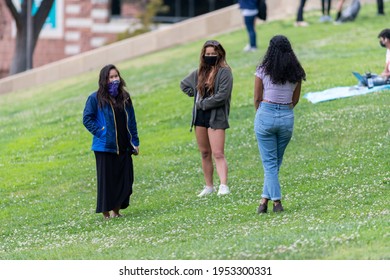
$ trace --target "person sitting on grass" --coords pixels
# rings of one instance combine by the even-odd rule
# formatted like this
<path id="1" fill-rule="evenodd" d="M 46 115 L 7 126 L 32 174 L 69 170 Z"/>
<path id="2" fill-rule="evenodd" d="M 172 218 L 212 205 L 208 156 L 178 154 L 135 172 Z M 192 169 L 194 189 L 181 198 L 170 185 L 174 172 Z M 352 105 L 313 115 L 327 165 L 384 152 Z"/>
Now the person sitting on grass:
<path id="1" fill-rule="evenodd" d="M 380 46 L 387 49 L 386 55 L 385 66 L 383 72 L 379 75 L 371 73 L 363 74 L 365 75 L 360 75 L 360 81 L 359 85 L 371 87 L 374 86 L 379 86 L 387 84 L 390 84 L 390 30 L 388 27 L 387 29 L 383 29 L 378 35 L 379 41 Z M 372 80 L 372 85 L 370 86 L 368 82 L 370 77 Z"/>
<path id="2" fill-rule="evenodd" d="M 381 31 L 378 36 L 380 45 L 385 48 L 387 49 L 386 55 L 386 59 L 385 66 L 384 70 L 381 75 L 387 82 L 389 82 L 390 76 L 390 29 L 388 28 Z"/>

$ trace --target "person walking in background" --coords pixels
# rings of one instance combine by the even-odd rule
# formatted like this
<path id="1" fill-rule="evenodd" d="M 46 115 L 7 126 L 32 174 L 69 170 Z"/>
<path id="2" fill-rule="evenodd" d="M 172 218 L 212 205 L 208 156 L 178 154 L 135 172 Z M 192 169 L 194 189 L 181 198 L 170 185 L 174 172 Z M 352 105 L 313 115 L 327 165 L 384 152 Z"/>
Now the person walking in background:
<path id="1" fill-rule="evenodd" d="M 96 213 L 103 213 L 103 217 L 107 219 L 111 217 L 120 217 L 119 209 L 126 209 L 129 205 L 132 188 L 134 179 L 132 155 L 137 155 L 139 152 L 139 142 L 136 119 L 132 101 L 129 94 L 125 88 L 126 84 L 120 75 L 119 70 L 113 65 L 109 64 L 102 68 L 99 75 L 98 90 L 90 95 L 87 99 L 83 114 L 83 124 L 93 136 L 92 149 L 95 155 L 97 174 L 97 202 Z"/>
<path id="2" fill-rule="evenodd" d="M 212 158 L 214 158 L 216 167 L 220 182 L 218 191 L 218 195 L 223 195 L 231 193 L 227 184 L 228 174 L 228 165 L 224 154 L 225 136 L 225 131 L 229 126 L 229 117 L 233 78 L 231 70 L 226 61 L 226 53 L 222 45 L 218 41 L 210 40 L 205 42 L 201 50 L 199 67 L 180 82 L 180 89 L 189 96 L 194 98 L 194 104 L 192 114 L 191 130 L 194 125 L 198 147 L 201 155 L 203 172 L 205 181 L 205 187 L 198 196 L 201 197 L 215 192 L 213 181 L 213 162 Z"/>
<path id="3" fill-rule="evenodd" d="M 258 0 L 239 0 L 239 5 L 244 21 L 248 35 L 249 39 L 249 44 L 245 46 L 244 51 L 247 52 L 256 51 L 257 49 L 257 40 L 255 27 L 256 19 L 258 12 Z"/>
<path id="4" fill-rule="evenodd" d="M 306 79 L 306 74 L 295 54 L 287 37 L 280 35 L 276 35 L 270 41 L 269 46 L 262 61 L 256 69 L 254 91 L 254 105 L 256 110 L 256 114 L 254 124 L 254 128 L 264 171 L 264 182 L 261 202 L 257 211 L 259 214 L 267 212 L 268 204 L 269 199 L 273 201 L 273 212 L 280 212 L 284 210 L 281 201 L 282 198 L 279 180 L 279 172 L 282 162 L 285 150 L 292 136 L 294 123 L 294 114 L 293 109 L 299 101 L 302 81 Z"/>
<path id="5" fill-rule="evenodd" d="M 301 0 L 298 9 L 296 21 L 294 24 L 297 27 L 304 27 L 308 26 L 308 23 L 304 21 L 303 12 L 304 14 L 304 8 L 306 1 L 307 0 Z"/>
<path id="6" fill-rule="evenodd" d="M 322 14 L 321 19 L 320 17 L 320 22 L 328 22 L 332 21 L 332 17 L 330 16 L 331 4 L 331 0 L 321 0 Z"/>

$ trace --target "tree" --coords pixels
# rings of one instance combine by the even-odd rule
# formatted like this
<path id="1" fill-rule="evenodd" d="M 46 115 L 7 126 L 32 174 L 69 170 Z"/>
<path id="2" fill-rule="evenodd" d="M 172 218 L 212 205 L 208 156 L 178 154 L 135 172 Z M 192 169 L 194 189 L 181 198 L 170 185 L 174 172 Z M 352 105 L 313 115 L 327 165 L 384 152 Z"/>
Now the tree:
<path id="1" fill-rule="evenodd" d="M 160 12 L 164 13 L 169 11 L 169 7 L 163 3 L 163 0 L 122 0 L 129 3 L 137 5 L 141 12 L 140 11 L 139 19 L 142 25 L 142 27 L 132 32 L 126 31 L 122 33 L 118 34 L 117 40 L 121 40 L 136 36 L 150 31 L 152 23 L 153 25 L 153 20 L 157 13 Z"/>
<path id="2" fill-rule="evenodd" d="M 169 8 L 167 7 L 169 6 L 164 5 L 163 0 L 149 0 L 140 18 L 144 28 L 149 29 L 154 17 L 155 17 L 158 12 L 167 12 Z"/>
<path id="3" fill-rule="evenodd" d="M 32 57 L 36 46 L 37 40 L 55 0 L 42 0 L 39 7 L 34 16 L 31 13 L 33 0 L 22 0 L 20 12 L 18 12 L 12 0 L 5 0 L 7 6 L 11 14 L 15 21 L 17 30 L 16 33 L 16 39 L 15 50 L 10 70 L 10 75 L 28 70 L 32 65 Z"/>

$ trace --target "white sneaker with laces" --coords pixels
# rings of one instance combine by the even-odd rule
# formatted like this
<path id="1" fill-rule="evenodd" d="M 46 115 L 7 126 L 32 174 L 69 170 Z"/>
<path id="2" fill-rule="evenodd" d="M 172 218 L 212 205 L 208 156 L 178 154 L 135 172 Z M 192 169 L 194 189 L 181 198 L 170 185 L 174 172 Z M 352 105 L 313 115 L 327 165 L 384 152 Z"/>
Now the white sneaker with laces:
<path id="1" fill-rule="evenodd" d="M 215 191 L 214 188 L 214 187 L 205 186 L 201 193 L 197 196 L 200 197 L 211 194 L 212 193 Z"/>
<path id="2" fill-rule="evenodd" d="M 225 185 L 221 184 L 219 187 L 219 189 L 217 195 L 225 195 L 230 193 L 229 187 Z"/>

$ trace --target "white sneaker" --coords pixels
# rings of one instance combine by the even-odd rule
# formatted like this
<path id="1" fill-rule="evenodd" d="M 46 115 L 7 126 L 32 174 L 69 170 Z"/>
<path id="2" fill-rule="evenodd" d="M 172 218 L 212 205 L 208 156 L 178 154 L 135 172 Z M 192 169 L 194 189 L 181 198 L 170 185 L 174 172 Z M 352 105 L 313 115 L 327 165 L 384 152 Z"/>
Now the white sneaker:
<path id="1" fill-rule="evenodd" d="M 225 195 L 230 193 L 229 187 L 225 185 L 221 184 L 219 187 L 219 189 L 217 195 Z"/>
<path id="2" fill-rule="evenodd" d="M 322 23 L 327 22 L 331 22 L 332 20 L 332 18 L 328 15 L 324 15 L 320 17 L 319 21 Z"/>
<path id="3" fill-rule="evenodd" d="M 297 27 L 306 27 L 310 25 L 306 22 L 304 21 L 303 21 L 298 21 L 294 23 L 294 26 Z"/>
<path id="4" fill-rule="evenodd" d="M 243 50 L 245 52 L 252 52 L 257 51 L 257 48 L 255 47 L 251 47 L 250 45 L 246 45 Z"/>
<path id="5" fill-rule="evenodd" d="M 212 193 L 215 191 L 214 188 L 214 187 L 205 186 L 201 193 L 197 196 L 200 197 L 211 194 Z"/>

